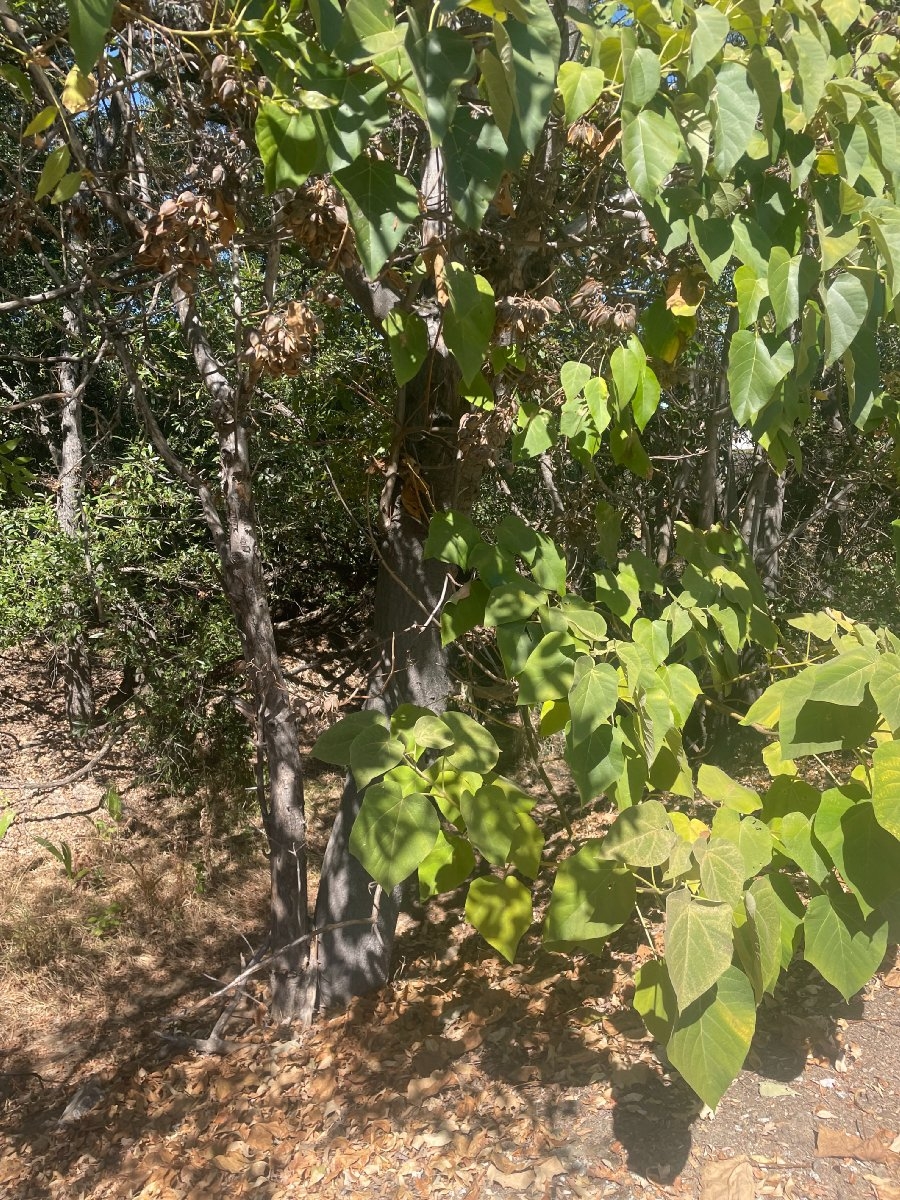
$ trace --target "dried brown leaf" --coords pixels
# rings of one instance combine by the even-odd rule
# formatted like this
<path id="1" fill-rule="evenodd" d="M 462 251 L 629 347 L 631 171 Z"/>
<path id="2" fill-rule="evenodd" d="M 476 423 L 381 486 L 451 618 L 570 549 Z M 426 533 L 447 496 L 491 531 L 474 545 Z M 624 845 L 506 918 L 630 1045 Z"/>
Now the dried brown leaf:
<path id="1" fill-rule="evenodd" d="M 870 1174 L 866 1174 L 864 1177 L 868 1182 L 872 1184 L 877 1200 L 900 1200 L 900 1186 L 890 1180 L 883 1177 Z"/>
<path id="2" fill-rule="evenodd" d="M 816 1157 L 850 1157 L 868 1161 L 887 1163 L 897 1162 L 898 1157 L 880 1137 L 863 1138 L 826 1127 L 822 1127 L 817 1130 L 816 1149 Z"/>
<path id="3" fill-rule="evenodd" d="M 752 1167 L 746 1155 L 735 1158 L 706 1163 L 702 1171 L 700 1200 L 755 1200 L 755 1185 Z"/>
<path id="4" fill-rule="evenodd" d="M 553 1155 L 534 1166 L 535 1179 L 538 1184 L 545 1185 L 557 1175 L 566 1173 L 566 1167 L 557 1155 Z"/>
<path id="5" fill-rule="evenodd" d="M 219 1169 L 229 1173 L 238 1174 L 246 1170 L 248 1160 L 243 1154 L 237 1151 L 229 1151 L 228 1153 L 216 1155 L 212 1160 Z"/>
<path id="6" fill-rule="evenodd" d="M 435 1072 L 430 1075 L 412 1079 L 407 1086 L 407 1098 L 409 1102 L 414 1103 L 433 1097 L 455 1082 L 454 1072 L 449 1071 Z"/>
<path id="7" fill-rule="evenodd" d="M 487 1180 L 500 1186 L 515 1191 L 526 1192 L 530 1190 L 535 1182 L 535 1171 L 530 1168 L 509 1172 L 502 1171 L 492 1164 L 487 1171 Z"/>

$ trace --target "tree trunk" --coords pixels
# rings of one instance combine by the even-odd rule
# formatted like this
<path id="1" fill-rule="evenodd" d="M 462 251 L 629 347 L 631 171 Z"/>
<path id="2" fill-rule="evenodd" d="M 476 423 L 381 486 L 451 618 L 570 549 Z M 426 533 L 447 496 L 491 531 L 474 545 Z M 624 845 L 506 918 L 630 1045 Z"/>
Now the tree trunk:
<path id="1" fill-rule="evenodd" d="M 230 386 L 212 353 L 188 292 L 177 283 L 172 289 L 179 320 L 211 400 L 211 410 L 219 441 L 222 496 L 225 520 L 212 529 L 221 561 L 225 589 L 242 639 L 249 681 L 257 710 L 258 732 L 268 766 L 268 784 L 263 818 L 269 842 L 271 886 L 271 947 L 274 957 L 271 975 L 272 1015 L 279 1021 L 291 1021 L 303 1012 L 308 943 L 297 944 L 308 932 L 306 829 L 299 733 L 278 654 L 262 563 L 252 490 L 252 474 L 247 417 L 247 400 L 252 384 Z"/>
<path id="2" fill-rule="evenodd" d="M 446 654 L 440 646 L 440 628 L 437 616 L 425 627 L 427 616 L 438 608 L 447 580 L 447 565 L 423 559 L 423 527 L 401 507 L 380 545 L 382 558 L 376 590 L 375 623 L 380 655 L 372 671 L 366 707 L 388 714 L 404 702 L 441 711 L 451 686 Z M 318 937 L 314 954 L 315 996 L 310 996 L 310 1004 L 317 1008 L 347 1005 L 353 997 L 382 987 L 389 977 L 392 947 L 400 901 L 400 887 L 389 895 L 377 886 L 349 849 L 349 837 L 363 797 L 349 776 L 344 788 L 340 810 L 330 836 L 322 868 L 314 922 L 315 929 L 350 920 L 378 920 L 374 927 L 362 925 L 326 932 Z"/>
<path id="3" fill-rule="evenodd" d="M 83 509 L 85 450 L 82 427 L 82 392 L 74 362 L 62 360 L 56 368 L 61 402 L 58 484 L 56 507 L 57 522 L 63 534 L 77 543 L 80 557 L 84 557 L 85 567 L 89 569 L 85 549 L 84 513 Z M 84 627 L 85 615 L 75 595 L 70 594 L 65 605 L 65 616 L 75 631 L 70 635 L 63 650 L 63 669 L 66 715 L 71 729 L 84 731 L 94 723 L 95 703 L 90 656 Z M 63 352 L 75 350 L 80 332 L 78 316 L 70 306 L 63 305 L 63 318 L 68 340 Z"/>
<path id="4" fill-rule="evenodd" d="M 440 640 L 439 607 L 448 584 L 448 566 L 424 557 L 424 543 L 430 515 L 458 498 L 456 451 L 458 420 L 455 372 L 443 354 L 435 347 L 429 365 L 397 395 L 397 431 L 381 505 L 382 516 L 375 604 L 375 631 L 379 653 L 370 675 L 366 707 L 388 714 L 404 702 L 442 711 L 452 684 L 447 657 Z M 349 838 L 362 798 L 351 777 L 345 782 L 340 811 L 331 832 L 322 868 L 315 910 L 315 929 L 350 920 L 377 920 L 376 924 L 331 930 L 319 936 L 314 947 L 308 1010 L 347 1005 L 353 997 L 379 988 L 387 981 L 401 889 L 388 896 L 378 887 L 349 849 Z M 431 328 L 436 341 L 438 321 Z"/>
<path id="5" fill-rule="evenodd" d="M 193 302 L 192 293 L 176 280 L 171 290 L 180 325 L 210 400 L 210 410 L 219 441 L 221 510 L 208 484 L 190 473 L 170 448 L 154 416 L 133 361 L 121 339 L 115 345 L 128 375 L 139 412 L 158 451 L 168 466 L 196 492 L 221 562 L 224 587 L 241 639 L 257 716 L 257 734 L 265 754 L 268 778 L 261 812 L 269 844 L 271 887 L 271 1005 L 277 1021 L 292 1021 L 305 1010 L 308 919 L 306 829 L 299 733 L 280 661 L 264 573 L 254 506 L 247 407 L 253 383 L 249 378 L 232 387 L 214 354 Z"/>
<path id="6" fill-rule="evenodd" d="M 770 599 L 777 594 L 781 571 L 781 545 L 786 475 L 783 471 L 778 475 L 769 464 L 764 491 L 758 510 L 759 516 L 754 547 L 754 560 L 764 588 Z"/>
<path id="7" fill-rule="evenodd" d="M 291 1021 L 301 1013 L 308 945 L 291 945 L 308 932 L 306 830 L 299 734 L 277 649 L 264 578 L 252 497 L 249 445 L 245 423 L 236 416 L 235 421 L 219 424 L 220 454 L 226 521 L 226 541 L 219 549 L 225 588 L 241 636 L 250 684 L 256 705 L 259 731 L 268 769 L 268 785 L 263 816 L 269 844 L 271 885 L 271 948 L 275 954 L 271 974 L 272 1015 L 279 1021 Z"/>

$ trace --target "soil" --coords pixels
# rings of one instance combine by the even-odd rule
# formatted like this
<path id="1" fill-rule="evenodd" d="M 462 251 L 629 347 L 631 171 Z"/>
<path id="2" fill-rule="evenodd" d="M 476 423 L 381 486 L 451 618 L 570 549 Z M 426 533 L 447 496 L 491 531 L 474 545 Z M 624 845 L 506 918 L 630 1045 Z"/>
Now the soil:
<path id="1" fill-rule="evenodd" d="M 404 920 L 397 947 L 395 978 L 384 992 L 303 1030 L 269 1025 L 261 984 L 249 981 L 224 1033 L 225 1054 L 198 1051 L 222 1010 L 207 997 L 238 971 L 264 933 L 267 876 L 262 840 L 247 814 L 240 839 L 222 818 L 222 799 L 207 787 L 191 798 L 174 798 L 148 777 L 147 758 L 123 739 L 86 776 L 49 792 L 11 788 L 9 779 L 52 781 L 80 769 L 101 747 L 82 745 L 66 731 L 58 686 L 48 682 L 45 653 L 36 649 L 0 658 L 0 797 L 19 814 L 0 850 L 0 1196 L 9 1198 L 228 1197 L 449 1197 L 589 1197 L 747 1200 L 770 1195 L 807 1200 L 899 1200 L 900 1191 L 900 975 L 895 948 L 872 983 L 848 1005 L 807 966 L 798 963 L 760 1014 L 757 1034 L 745 1069 L 712 1115 L 666 1065 L 629 1006 L 629 981 L 650 947 L 615 938 L 600 959 L 547 954 L 533 938 L 510 968 L 464 927 L 451 903 Z M 320 852 L 340 780 L 320 773 L 310 785 L 314 849 Z M 71 850 L 73 879 L 34 835 Z M 112 786 L 123 800 L 123 819 L 112 822 L 103 800 Z"/>

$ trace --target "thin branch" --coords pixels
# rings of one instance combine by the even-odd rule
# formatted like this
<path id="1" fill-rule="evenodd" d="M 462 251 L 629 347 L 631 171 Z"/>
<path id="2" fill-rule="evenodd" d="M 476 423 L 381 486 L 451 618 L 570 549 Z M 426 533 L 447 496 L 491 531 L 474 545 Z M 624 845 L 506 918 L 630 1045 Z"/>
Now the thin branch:
<path id="1" fill-rule="evenodd" d="M 378 918 L 377 914 L 370 918 L 350 919 L 325 925 L 311 931 L 272 952 L 242 972 L 218 991 L 192 1005 L 187 1011 L 190 1012 L 205 1007 L 226 995 L 233 989 L 240 986 L 253 976 L 257 974 L 285 952 L 298 946 L 309 942 L 325 933 L 351 927 L 374 926 Z"/>

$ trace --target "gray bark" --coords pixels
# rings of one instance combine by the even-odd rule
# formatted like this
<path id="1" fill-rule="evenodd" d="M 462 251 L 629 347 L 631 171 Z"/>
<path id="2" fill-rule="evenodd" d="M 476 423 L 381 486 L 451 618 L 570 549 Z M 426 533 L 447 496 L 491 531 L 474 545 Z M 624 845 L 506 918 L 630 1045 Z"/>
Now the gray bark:
<path id="1" fill-rule="evenodd" d="M 292 945 L 308 933 L 306 829 L 299 733 L 277 649 L 262 561 L 253 498 L 246 390 L 231 385 L 211 349 L 190 294 L 177 282 L 171 289 L 179 322 L 210 400 L 210 407 L 219 443 L 220 471 L 220 503 L 208 483 L 190 472 L 169 445 L 153 413 L 132 356 L 121 337 L 113 342 L 126 373 L 138 412 L 151 440 L 168 467 L 196 493 L 220 560 L 224 588 L 242 643 L 248 683 L 253 695 L 258 736 L 268 769 L 267 787 L 261 794 L 262 816 L 270 848 L 270 940 L 274 955 L 270 979 L 272 1012 L 277 1021 L 290 1021 L 303 1011 L 308 944 Z"/>
<path id="2" fill-rule="evenodd" d="M 248 678 L 256 706 L 259 732 L 269 772 L 263 817 L 269 844 L 271 889 L 270 900 L 272 949 L 275 953 L 271 975 L 272 1012 L 277 1021 L 290 1021 L 302 1013 L 308 944 L 289 945 L 308 933 L 306 826 L 298 729 L 280 662 L 264 576 L 253 498 L 247 405 L 248 387 L 230 385 L 212 351 L 189 292 L 176 282 L 172 293 L 182 330 L 211 401 L 211 411 L 219 442 L 221 492 L 225 519 L 204 505 L 220 558 L 226 593 L 242 640 Z"/>
<path id="3" fill-rule="evenodd" d="M 82 427 L 82 389 L 76 366 L 72 361 L 61 361 L 56 368 L 61 398 L 58 479 L 56 514 L 61 533 L 77 543 L 89 570 L 85 550 L 85 536 L 83 502 L 86 453 Z M 64 682 L 66 715 L 71 729 L 85 730 L 93 724 L 95 716 L 95 703 L 89 647 L 84 626 L 85 616 L 76 597 L 70 596 L 65 605 L 65 616 L 74 629 L 63 648 L 62 670 Z M 63 320 L 70 346 L 76 345 L 80 330 L 79 316 L 71 306 L 63 305 Z"/>
<path id="4" fill-rule="evenodd" d="M 451 682 L 446 652 L 441 648 L 438 609 L 448 581 L 447 565 L 423 558 L 429 513 L 412 511 L 423 501 L 434 510 L 445 508 L 455 495 L 455 440 L 451 435 L 458 426 L 439 401 L 456 397 L 451 365 L 436 349 L 429 366 L 398 395 L 397 438 L 391 454 L 394 463 L 406 462 L 415 454 L 416 475 L 404 477 L 402 469 L 389 474 L 382 500 L 382 527 L 377 548 L 380 560 L 375 599 L 375 627 L 378 655 L 370 675 L 367 708 L 389 713 L 404 702 L 440 711 L 445 705 Z M 375 925 L 330 930 L 317 939 L 312 954 L 307 1016 L 315 1009 L 347 1005 L 353 997 L 382 987 L 389 977 L 392 947 L 400 901 L 400 888 L 389 895 L 380 890 L 349 849 L 349 838 L 362 798 L 351 777 L 347 779 L 323 863 L 315 912 L 315 929 L 350 920 L 377 920 Z M 427 488 L 427 499 L 421 494 L 421 485 L 411 489 L 411 480 L 420 480 Z"/>
<path id="5" fill-rule="evenodd" d="M 778 474 L 769 465 L 765 483 L 765 488 L 758 506 L 758 517 L 755 541 L 753 546 L 754 560 L 766 593 L 771 598 L 777 594 L 781 571 L 782 522 L 783 518 L 786 477 L 784 472 Z"/>

